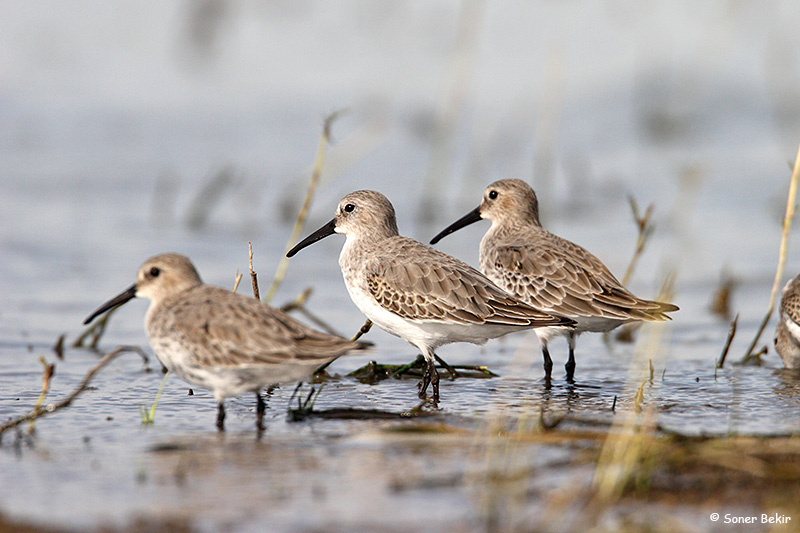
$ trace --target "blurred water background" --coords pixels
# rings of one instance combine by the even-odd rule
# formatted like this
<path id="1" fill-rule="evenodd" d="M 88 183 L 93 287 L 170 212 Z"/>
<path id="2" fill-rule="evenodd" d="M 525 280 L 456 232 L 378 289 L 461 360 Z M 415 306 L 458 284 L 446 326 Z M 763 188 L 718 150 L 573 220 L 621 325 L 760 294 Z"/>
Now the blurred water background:
<path id="1" fill-rule="evenodd" d="M 0 420 L 30 410 L 41 388 L 41 355 L 54 362 L 51 347 L 61 333 L 74 340 L 90 310 L 131 284 L 141 261 L 157 252 L 176 251 L 190 255 L 206 282 L 231 288 L 236 271 L 247 272 L 247 242 L 252 242 L 263 291 L 273 276 L 303 197 L 326 115 L 340 110 L 305 234 L 330 219 L 340 197 L 357 188 L 379 189 L 395 204 L 402 233 L 424 241 L 477 204 L 484 186 L 498 178 L 521 177 L 537 190 L 547 228 L 590 249 L 621 277 L 637 241 L 627 197 L 654 208 L 655 229 L 629 286 L 638 295 L 654 297 L 668 272 L 675 273 L 674 302 L 681 307 L 656 358 L 656 374 L 664 377 L 651 396 L 662 425 L 683 433 L 795 433 L 800 425 L 797 378 L 785 372 L 771 347 L 761 367 L 728 367 L 714 377 L 714 361 L 725 341 L 729 319 L 712 315 L 708 304 L 725 275 L 736 280 L 730 309 L 741 316 L 731 358 L 740 358 L 766 310 L 777 258 L 790 171 L 800 137 L 800 4 L 782 1 L 645 3 L 630 1 L 524 2 L 358 2 L 207 0 L 195 1 L 3 3 L 0 28 Z M 161 378 L 128 355 L 111 365 L 70 409 L 38 422 L 35 440 L 6 434 L 0 446 L 0 515 L 36 524 L 64 528 L 133 527 L 170 520 L 200 530 L 347 530 L 355 527 L 481 530 L 492 509 L 481 481 L 487 463 L 482 447 L 471 456 L 447 439 L 412 444 L 381 432 L 377 421 L 285 423 L 283 415 L 290 390 L 278 390 L 270 400 L 269 427 L 263 441 L 253 442 L 251 398 L 233 400 L 228 435 L 221 439 L 213 432 L 214 400 L 202 390 L 190 398 L 179 379 L 169 381 L 154 428 L 139 427 L 138 405 L 152 400 Z M 609 417 L 614 395 L 627 402 L 625 384 L 634 344 L 604 345 L 599 335 L 580 338 L 575 387 L 559 382 L 550 393 L 542 389 L 541 357 L 532 334 L 508 337 L 483 347 L 456 345 L 439 351 L 451 363 L 489 364 L 502 378 L 443 382 L 440 421 L 472 431 L 497 415 L 516 416 L 543 402 L 558 411 Z M 353 335 L 364 319 L 348 299 L 336 262 L 342 238 L 331 237 L 296 256 L 274 302 L 283 304 L 313 286 L 309 308 L 343 334 Z M 390 381 L 369 385 L 345 378 L 328 384 L 319 405 L 398 409 L 414 406 L 414 382 Z M 585 472 L 560 469 L 566 451 L 532 446 L 529 496 L 511 510 L 519 524 L 536 524 L 548 491 Z M 147 303 L 137 300 L 116 313 L 102 347 L 146 343 L 142 322 Z M 405 362 L 415 355 L 403 341 L 373 330 L 374 353 L 338 361 L 333 370 L 342 375 L 370 360 Z M 98 358 L 90 351 L 68 350 L 53 379 L 52 398 L 67 394 Z M 475 265 L 485 222 L 447 237 L 439 248 Z M 787 276 L 800 271 L 795 236 L 790 241 Z M 559 374 L 566 357 L 566 346 L 556 342 L 552 349 Z M 773 321 L 759 344 L 771 343 Z"/>

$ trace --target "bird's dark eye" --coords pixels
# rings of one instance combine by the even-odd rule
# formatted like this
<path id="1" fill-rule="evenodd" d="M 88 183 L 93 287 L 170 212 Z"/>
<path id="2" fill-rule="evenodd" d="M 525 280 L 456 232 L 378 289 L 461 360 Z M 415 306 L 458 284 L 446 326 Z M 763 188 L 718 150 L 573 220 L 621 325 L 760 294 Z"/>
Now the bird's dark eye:
<path id="1" fill-rule="evenodd" d="M 353 204 L 346 204 L 344 208 L 344 211 L 348 212 L 352 212 L 355 208 L 355 205 Z"/>
<path id="2" fill-rule="evenodd" d="M 150 270 L 150 274 L 152 277 L 156 277 L 159 276 L 160 272 L 160 269 L 156 267 L 152 267 Z"/>
<path id="3" fill-rule="evenodd" d="M 497 198 L 498 196 L 498 195 L 497 191 L 493 190 L 491 190 L 488 195 L 489 200 L 493 200 Z"/>

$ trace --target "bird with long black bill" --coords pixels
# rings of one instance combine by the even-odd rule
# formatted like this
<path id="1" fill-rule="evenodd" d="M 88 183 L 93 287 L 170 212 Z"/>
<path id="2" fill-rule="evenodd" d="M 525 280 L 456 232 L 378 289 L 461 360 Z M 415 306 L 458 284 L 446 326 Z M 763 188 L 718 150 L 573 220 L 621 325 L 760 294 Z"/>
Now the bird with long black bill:
<path id="1" fill-rule="evenodd" d="M 410 238 L 399 235 L 394 208 L 387 198 L 378 192 L 364 190 L 348 194 L 339 203 L 333 219 L 299 243 L 286 254 L 291 258 L 300 250 L 330 235 L 337 233 L 344 234 L 346 239 L 339 257 L 339 263 L 347 290 L 353 302 L 372 322 L 388 332 L 405 340 L 419 349 L 426 360 L 426 369 L 419 386 L 419 396 L 425 399 L 428 386 L 433 385 L 432 401 L 439 402 L 439 376 L 434 364 L 434 351 L 440 346 L 455 342 L 485 343 L 489 339 L 524 329 L 545 327 L 568 328 L 573 326 L 573 321 L 553 313 L 543 311 L 520 301 L 500 289 L 485 276 L 465 263 Z"/>
<path id="2" fill-rule="evenodd" d="M 480 266 L 483 273 L 511 295 L 537 308 L 573 319 L 578 325 L 572 329 L 544 327 L 536 330 L 544 360 L 545 379 L 549 383 L 553 364 L 548 348 L 548 342 L 553 336 L 566 335 L 569 347 L 569 358 L 565 366 L 567 380 L 574 380 L 576 337 L 583 332 L 605 332 L 632 321 L 663 321 L 671 318 L 665 313 L 677 311 L 678 307 L 670 303 L 648 300 L 637 297 L 624 287 L 602 262 L 581 246 L 553 234 L 543 228 L 539 219 L 538 199 L 532 188 L 521 179 L 505 179 L 490 184 L 484 191 L 480 205 L 443 230 L 430 241 L 435 244 L 444 237 L 475 222 L 486 219 L 493 223 L 480 242 Z"/>
<path id="3" fill-rule="evenodd" d="M 281 383 L 300 381 L 309 377 L 323 364 L 345 354 L 366 349 L 367 345 L 316 331 L 296 321 L 281 311 L 252 298 L 203 283 L 191 261 L 183 255 L 170 253 L 150 257 L 140 268 L 134 285 L 101 306 L 83 322 L 87 325 L 97 316 L 136 297 L 143 297 L 151 300 L 145 319 L 145 328 L 154 352 L 163 365 L 189 383 L 212 391 L 218 404 L 217 427 L 223 431 L 225 418 L 224 399 L 253 391 L 257 399 L 256 426 L 261 430 L 265 405 L 260 393 L 261 389 Z"/>

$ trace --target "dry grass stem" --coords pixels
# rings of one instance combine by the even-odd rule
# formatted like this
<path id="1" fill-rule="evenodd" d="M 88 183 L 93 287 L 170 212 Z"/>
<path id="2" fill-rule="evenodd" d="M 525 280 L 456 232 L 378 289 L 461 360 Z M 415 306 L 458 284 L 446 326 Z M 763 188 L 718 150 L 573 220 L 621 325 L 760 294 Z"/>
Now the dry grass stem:
<path id="1" fill-rule="evenodd" d="M 726 342 L 724 346 L 720 357 L 717 363 L 716 368 L 717 369 L 722 369 L 724 365 L 731 344 L 736 332 L 739 315 L 738 312 L 731 324 L 727 337 Z M 715 371 L 715 379 L 716 377 L 716 370 Z"/>
<path id="2" fill-rule="evenodd" d="M 249 270 L 251 279 L 254 298 L 257 300 L 260 300 L 259 288 L 258 285 L 257 274 L 253 268 L 253 256 L 252 243 L 248 241 L 249 253 Z"/>
<path id="3" fill-rule="evenodd" d="M 313 292 L 313 288 L 306 288 L 295 300 L 280 307 L 280 310 L 285 312 L 296 311 L 300 313 L 320 329 L 329 334 L 341 337 L 342 335 L 334 330 L 331 326 L 312 313 L 305 307 L 305 303 Z"/>
<path id="4" fill-rule="evenodd" d="M 757 344 L 772 315 L 777 297 L 780 288 L 784 270 L 788 244 L 788 238 L 793 218 L 796 211 L 796 197 L 798 177 L 800 177 L 800 146 L 799 146 L 792 173 L 787 201 L 786 210 L 783 225 L 778 264 L 775 277 L 772 288 L 768 310 L 753 340 L 747 350 L 743 359 L 743 363 L 750 359 Z"/>
<path id="5" fill-rule="evenodd" d="M 235 277 L 234 285 L 232 291 L 234 294 L 237 290 L 243 276 L 237 269 L 237 271 Z"/>
<path id="6" fill-rule="evenodd" d="M 55 364 L 48 364 L 44 358 L 40 356 L 39 360 L 44 368 L 42 390 L 35 405 L 34 410 L 40 409 L 49 390 L 50 381 L 54 373 L 55 368 Z M 33 435 L 34 429 L 34 421 L 32 418 L 29 423 L 28 433 Z"/>
<path id="7" fill-rule="evenodd" d="M 632 277 L 639 259 L 645 248 L 648 239 L 653 231 L 654 227 L 651 221 L 654 205 L 650 204 L 643 215 L 640 215 L 638 204 L 633 196 L 628 197 L 634 220 L 638 230 L 636 246 L 632 257 L 624 275 L 621 281 L 623 285 L 627 285 Z"/>
<path id="8" fill-rule="evenodd" d="M 0 436 L 7 430 L 12 428 L 24 422 L 33 420 L 51 413 L 70 405 L 73 400 L 85 390 L 92 379 L 101 369 L 122 353 L 128 351 L 138 351 L 135 347 L 121 346 L 107 354 L 93 367 L 89 371 L 77 388 L 64 399 L 53 404 L 45 405 L 37 405 L 32 411 L 27 414 L 13 418 L 9 420 L 0 426 Z"/>
<path id="9" fill-rule="evenodd" d="M 632 277 L 640 257 L 643 253 L 648 240 L 654 229 L 651 219 L 654 209 L 654 205 L 650 204 L 643 215 L 640 213 L 638 204 L 633 196 L 628 197 L 632 213 L 637 229 L 637 240 L 634 251 L 625 273 L 621 281 L 622 285 L 627 285 Z M 619 342 L 629 343 L 635 340 L 635 334 L 641 327 L 641 322 L 631 322 L 620 327 L 614 335 L 614 339 Z M 603 341 L 607 346 L 611 346 L 611 332 L 605 332 L 603 335 Z"/>
<path id="10" fill-rule="evenodd" d="M 720 283 L 713 295 L 709 307 L 712 313 L 728 321 L 731 315 L 730 304 L 733 291 L 736 285 L 736 280 L 727 271 L 723 271 L 721 277 Z"/>
<path id="11" fill-rule="evenodd" d="M 285 312 L 302 309 L 313 291 L 314 290 L 310 287 L 302 291 L 294 301 L 288 303 L 283 305 L 280 309 Z"/>
<path id="12" fill-rule="evenodd" d="M 332 123 L 346 111 L 340 110 L 329 115 L 325 120 L 322 134 L 319 141 L 311 178 L 303 203 L 299 211 L 290 237 L 272 283 L 265 298 L 265 302 L 270 303 L 285 276 L 288 268 L 289 259 L 286 254 L 296 243 L 301 233 L 311 205 L 320 177 L 327 147 L 329 143 Z"/>

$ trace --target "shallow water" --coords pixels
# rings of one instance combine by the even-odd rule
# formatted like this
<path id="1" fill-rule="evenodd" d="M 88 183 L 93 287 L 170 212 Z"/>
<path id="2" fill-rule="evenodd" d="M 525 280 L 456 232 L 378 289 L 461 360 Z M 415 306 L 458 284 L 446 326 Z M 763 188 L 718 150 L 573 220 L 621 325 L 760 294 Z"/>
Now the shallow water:
<path id="1" fill-rule="evenodd" d="M 97 24 L 83 22 L 84 2 L 64 2 L 44 13 L 18 4 L 0 19 L 0 24 L 0 181 L 0 421 L 28 412 L 41 388 L 41 356 L 57 365 L 47 402 L 66 396 L 100 357 L 91 351 L 67 348 L 63 362 L 51 350 L 60 333 L 74 341 L 88 312 L 129 285 L 145 257 L 170 250 L 189 254 L 206 282 L 231 288 L 236 271 L 247 271 L 247 243 L 252 241 L 263 294 L 282 254 L 306 184 L 325 113 L 347 106 L 351 112 L 335 123 L 323 178 L 304 234 L 328 220 L 340 196 L 356 188 L 376 188 L 395 202 L 401 232 L 424 241 L 476 204 L 486 183 L 504 177 L 524 177 L 537 188 L 548 228 L 591 249 L 621 276 L 636 242 L 626 195 L 633 194 L 642 208 L 654 202 L 656 227 L 629 287 L 652 297 L 668 270 L 676 273 L 674 302 L 682 308 L 665 330 L 657 354 L 646 348 L 647 329 L 639 333 L 641 344 L 610 343 L 590 334 L 579 338 L 575 385 L 562 381 L 566 342 L 552 343 L 557 378 L 550 391 L 543 387 L 541 357 L 532 334 L 519 334 L 478 346 L 450 345 L 438 353 L 451 364 L 486 364 L 499 378 L 443 380 L 441 409 L 425 417 L 382 420 L 311 419 L 288 423 L 285 414 L 293 386 L 276 389 L 268 399 L 267 432 L 256 439 L 252 397 L 229 400 L 226 435 L 215 433 L 213 397 L 174 378 L 167 383 L 152 428 L 140 425 L 138 406 L 152 402 L 162 377 L 154 357 L 146 370 L 137 354 L 124 354 L 101 372 L 71 407 L 38 420 L 30 438 L 25 424 L 0 440 L 0 515 L 6 519 L 77 529 L 176 522 L 200 530 L 475 530 L 564 526 L 550 515 L 554 493 L 590 482 L 593 468 L 577 459 L 580 446 L 494 441 L 493 428 L 551 419 L 591 429 L 630 409 L 650 358 L 654 368 L 643 395 L 664 431 L 690 435 L 776 435 L 800 433 L 800 378 L 783 369 L 771 346 L 762 366 L 736 366 L 768 305 L 798 120 L 799 37 L 794 28 L 798 7 L 777 3 L 697 8 L 693 1 L 631 10 L 585 0 L 567 5 L 429 4 L 379 9 L 363 4 L 292 3 L 293 7 L 223 3 L 204 15 L 183 4 L 142 3 L 124 9 L 92 5 Z M 415 380 L 388 380 L 369 385 L 344 376 L 367 362 L 402 363 L 416 356 L 403 341 L 373 329 L 373 352 L 336 361 L 315 409 L 356 408 L 403 412 L 417 405 Z M 284 303 L 313 286 L 308 308 L 343 334 L 355 333 L 364 319 L 347 298 L 336 260 L 342 241 L 336 235 L 299 253 L 274 301 Z M 729 324 L 707 310 L 723 269 L 738 279 L 731 310 L 742 313 L 728 364 L 714 375 Z M 114 315 L 100 351 L 124 344 L 147 346 L 142 324 L 146 302 L 133 301 Z M 482 223 L 442 240 L 439 248 L 475 264 Z M 675 513 L 656 503 L 642 511 L 657 520 L 667 514 L 684 527 L 711 528 L 703 513 L 686 504 Z M 228 171 L 231 177 L 218 199 L 198 204 L 202 189 Z M 792 237 L 786 275 L 800 268 Z M 454 60 L 455 35 L 460 35 L 467 63 Z M 774 319 L 760 341 L 770 344 Z M 477 29 L 457 24 L 475 18 Z"/>

